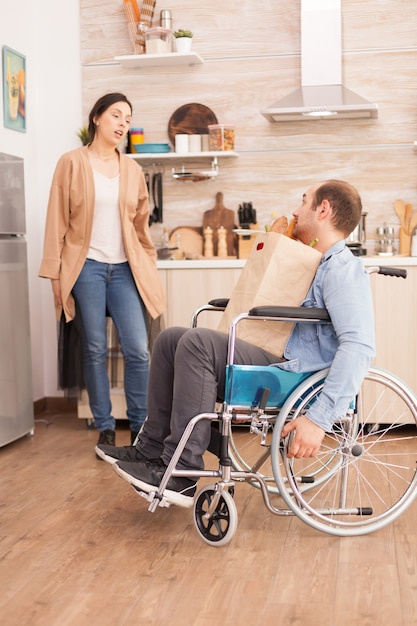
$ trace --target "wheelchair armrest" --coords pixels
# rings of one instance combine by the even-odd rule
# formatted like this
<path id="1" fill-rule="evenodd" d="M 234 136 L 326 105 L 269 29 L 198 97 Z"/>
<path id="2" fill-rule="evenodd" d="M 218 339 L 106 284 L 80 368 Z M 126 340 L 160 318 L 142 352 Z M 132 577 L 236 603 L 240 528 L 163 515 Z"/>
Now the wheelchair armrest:
<path id="1" fill-rule="evenodd" d="M 249 312 L 249 316 L 260 317 L 274 317 L 309 320 L 317 320 L 325 322 L 330 322 L 330 318 L 326 309 L 319 308 L 301 307 L 279 306 L 260 306 L 252 308 Z"/>
<path id="2" fill-rule="evenodd" d="M 219 298 L 208 301 L 208 304 L 213 307 L 225 309 L 229 301 L 229 298 Z"/>
<path id="3" fill-rule="evenodd" d="M 224 311 L 228 303 L 229 299 L 227 298 L 220 298 L 216 299 L 210 300 L 207 304 L 203 305 L 194 311 L 191 320 L 191 327 L 194 328 L 197 326 L 198 320 L 198 316 L 204 311 L 215 311 L 220 312 Z"/>

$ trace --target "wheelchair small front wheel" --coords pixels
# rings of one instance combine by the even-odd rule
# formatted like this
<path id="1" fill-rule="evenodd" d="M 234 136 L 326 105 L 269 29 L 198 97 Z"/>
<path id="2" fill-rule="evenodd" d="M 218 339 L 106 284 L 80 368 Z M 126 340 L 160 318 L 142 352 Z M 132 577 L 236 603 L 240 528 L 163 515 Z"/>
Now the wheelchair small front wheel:
<path id="1" fill-rule="evenodd" d="M 214 484 L 203 488 L 199 493 L 195 499 L 194 506 L 194 522 L 199 533 L 203 540 L 210 545 L 217 547 L 223 546 L 230 542 L 235 533 L 237 528 L 238 518 L 236 505 L 231 494 L 226 489 L 220 493 L 219 500 L 213 513 L 208 518 L 207 514 L 215 496 L 217 496 L 217 492 Z"/>

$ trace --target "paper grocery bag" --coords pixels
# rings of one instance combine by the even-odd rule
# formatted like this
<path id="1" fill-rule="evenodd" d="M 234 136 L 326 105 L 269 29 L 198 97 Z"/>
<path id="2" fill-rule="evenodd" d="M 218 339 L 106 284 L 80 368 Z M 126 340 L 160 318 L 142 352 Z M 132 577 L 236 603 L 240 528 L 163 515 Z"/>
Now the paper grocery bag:
<path id="1" fill-rule="evenodd" d="M 283 306 L 300 306 L 307 293 L 323 254 L 316 250 L 281 234 L 270 232 L 256 236 L 252 249 L 220 321 L 218 330 L 227 333 L 232 319 L 240 313 L 247 312 L 253 307 L 270 305 Z M 242 320 L 237 327 L 237 336 L 281 357 L 293 326 L 293 323 L 252 321 Z"/>

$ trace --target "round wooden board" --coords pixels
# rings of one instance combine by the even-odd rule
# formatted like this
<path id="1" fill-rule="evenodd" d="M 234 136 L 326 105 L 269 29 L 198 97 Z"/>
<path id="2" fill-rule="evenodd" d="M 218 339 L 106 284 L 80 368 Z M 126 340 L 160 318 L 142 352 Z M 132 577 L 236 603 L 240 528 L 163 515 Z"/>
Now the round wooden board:
<path id="1" fill-rule="evenodd" d="M 169 245 L 173 247 L 179 245 L 180 248 L 184 253 L 186 257 L 193 257 L 197 255 L 202 255 L 203 251 L 203 236 L 202 236 L 199 228 L 191 227 L 177 227 L 172 230 L 169 236 Z"/>
<path id="2" fill-rule="evenodd" d="M 190 103 L 180 107 L 172 114 L 168 124 L 168 134 L 171 144 L 175 147 L 175 138 L 176 134 L 208 134 L 208 124 L 218 124 L 216 116 L 212 110 L 206 106 L 198 103 Z"/>

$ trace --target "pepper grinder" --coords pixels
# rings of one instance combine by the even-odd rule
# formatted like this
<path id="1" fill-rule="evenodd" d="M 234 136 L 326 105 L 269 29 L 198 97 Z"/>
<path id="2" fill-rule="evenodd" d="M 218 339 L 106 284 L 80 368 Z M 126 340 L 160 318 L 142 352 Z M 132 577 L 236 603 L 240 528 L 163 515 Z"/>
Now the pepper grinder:
<path id="1" fill-rule="evenodd" d="M 211 227 L 207 226 L 204 230 L 204 257 L 212 257 L 214 256 L 213 249 L 213 231 Z"/>
<path id="2" fill-rule="evenodd" d="M 218 244 L 218 252 L 217 256 L 221 258 L 226 258 L 227 256 L 227 246 L 226 237 L 227 233 L 226 229 L 222 226 L 217 230 Z"/>

